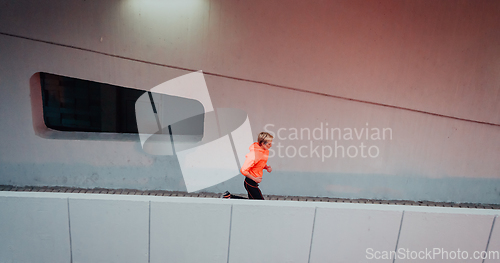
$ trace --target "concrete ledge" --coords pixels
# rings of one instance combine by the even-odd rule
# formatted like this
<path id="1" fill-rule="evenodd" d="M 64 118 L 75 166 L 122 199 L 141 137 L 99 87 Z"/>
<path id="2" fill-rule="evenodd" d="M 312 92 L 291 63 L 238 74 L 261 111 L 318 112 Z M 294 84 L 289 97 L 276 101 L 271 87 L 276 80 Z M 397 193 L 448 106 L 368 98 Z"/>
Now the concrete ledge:
<path id="1" fill-rule="evenodd" d="M 316 215 L 313 239 L 312 241 L 310 262 L 361 262 L 366 260 L 366 249 L 370 248 L 376 251 L 391 251 L 396 247 L 399 233 L 399 228 L 403 213 L 400 211 L 379 211 L 375 210 L 318 208 Z"/>
<path id="2" fill-rule="evenodd" d="M 60 198 L 40 198 L 27 194 L 23 195 L 6 196 L 0 191 L 0 262 L 70 262 L 70 240 L 69 227 L 68 204 L 66 199 Z"/>
<path id="3" fill-rule="evenodd" d="M 200 192 L 190 193 L 178 191 L 156 190 L 119 189 L 96 188 L 90 189 L 85 188 L 63 187 L 56 186 L 52 187 L 42 186 L 20 186 L 0 185 L 0 191 L 36 192 L 78 193 L 97 194 L 137 195 L 158 196 L 200 197 L 205 198 L 220 198 L 221 193 L 216 193 Z M 360 199 L 333 198 L 325 197 L 288 196 L 269 195 L 263 195 L 266 200 L 296 201 L 317 202 L 351 203 L 368 204 L 402 205 L 411 206 L 451 207 L 466 208 L 495 209 L 500 209 L 500 205 L 496 204 L 484 204 L 464 203 L 442 202 L 420 201 L 396 200 L 382 200 Z"/>
<path id="4" fill-rule="evenodd" d="M 229 258 L 229 262 L 307 262 L 309 257 L 309 252 L 311 241 L 311 237 L 314 221 L 315 210 L 313 207 L 301 206 L 270 206 L 260 205 L 261 201 L 255 201 L 253 205 L 233 205 L 233 215 L 231 227 L 231 238 Z"/>
<path id="5" fill-rule="evenodd" d="M 397 247 L 415 250 L 431 249 L 437 246 L 451 251 L 468 250 L 471 256 L 475 250 L 484 250 L 489 243 L 489 251 L 498 250 L 499 227 L 493 225 L 500 210 L 444 207 L 430 207 L 397 205 L 267 200 L 247 200 L 135 195 L 26 192 L 0 192 L 0 262 L 141 262 L 248 262 L 252 260 L 262 262 L 367 262 L 367 249 L 374 251 L 394 251 Z"/>
<path id="6" fill-rule="evenodd" d="M 445 262 L 454 259 L 453 254 L 459 250 L 466 251 L 468 255 L 465 261 L 457 260 L 463 262 L 481 262 L 481 260 L 472 260 L 474 251 L 481 251 L 485 250 L 489 241 L 489 236 L 491 232 L 494 215 L 466 215 L 417 212 L 410 211 L 406 213 L 405 211 L 398 247 L 406 251 L 431 251 L 436 252 L 436 258 L 438 262 Z M 500 250 L 497 246 L 494 250 Z"/>
<path id="7" fill-rule="evenodd" d="M 151 248 L 151 262 L 227 262 L 228 249 L 230 233 L 231 204 L 195 203 L 167 202 L 155 201 L 151 203 L 151 226 L 150 230 Z"/>
<path id="8" fill-rule="evenodd" d="M 72 250 L 73 262 L 148 262 L 149 222 L 149 202 L 143 201 L 83 199 L 69 198 L 70 224 L 70 229 L 72 244 Z"/>

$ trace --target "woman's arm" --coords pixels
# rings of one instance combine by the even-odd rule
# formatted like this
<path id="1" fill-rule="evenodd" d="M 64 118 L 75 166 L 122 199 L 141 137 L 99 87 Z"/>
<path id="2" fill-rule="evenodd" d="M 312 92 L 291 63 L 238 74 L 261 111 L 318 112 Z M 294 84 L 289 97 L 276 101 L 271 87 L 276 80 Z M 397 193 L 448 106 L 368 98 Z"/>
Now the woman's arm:
<path id="1" fill-rule="evenodd" d="M 263 180 L 262 179 L 261 177 L 255 177 L 249 173 L 249 170 L 253 167 L 254 167 L 256 163 L 255 160 L 255 155 L 253 154 L 249 154 L 246 159 L 240 171 L 243 175 L 249 178 L 257 183 L 259 183 Z"/>

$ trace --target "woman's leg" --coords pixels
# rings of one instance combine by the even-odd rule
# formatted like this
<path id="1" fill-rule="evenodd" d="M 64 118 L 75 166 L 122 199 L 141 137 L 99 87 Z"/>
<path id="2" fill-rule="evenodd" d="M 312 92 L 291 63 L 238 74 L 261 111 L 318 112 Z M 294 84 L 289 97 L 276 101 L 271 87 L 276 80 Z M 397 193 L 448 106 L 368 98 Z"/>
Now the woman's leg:
<path id="1" fill-rule="evenodd" d="M 247 198 L 235 195 L 231 194 L 229 199 L 247 199 Z"/>
<path id="2" fill-rule="evenodd" d="M 221 198 L 226 199 L 249 199 L 244 197 L 234 195 L 227 191 L 221 196 Z"/>
<path id="3" fill-rule="evenodd" d="M 257 183 L 254 181 L 248 178 L 246 178 L 244 182 L 244 186 L 248 193 L 248 198 L 251 199 L 259 199 L 264 200 L 264 199 L 260 190 Z"/>

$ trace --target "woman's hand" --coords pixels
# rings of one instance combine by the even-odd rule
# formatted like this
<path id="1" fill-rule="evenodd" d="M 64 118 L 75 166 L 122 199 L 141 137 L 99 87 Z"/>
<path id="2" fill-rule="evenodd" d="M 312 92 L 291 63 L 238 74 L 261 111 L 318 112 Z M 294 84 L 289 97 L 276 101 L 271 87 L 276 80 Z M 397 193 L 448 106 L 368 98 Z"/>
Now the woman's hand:
<path id="1" fill-rule="evenodd" d="M 260 183 L 262 181 L 262 177 L 254 177 L 253 179 L 256 183 Z"/>
<path id="2" fill-rule="evenodd" d="M 266 166 L 265 168 L 270 174 L 272 171 L 272 170 L 271 166 Z"/>

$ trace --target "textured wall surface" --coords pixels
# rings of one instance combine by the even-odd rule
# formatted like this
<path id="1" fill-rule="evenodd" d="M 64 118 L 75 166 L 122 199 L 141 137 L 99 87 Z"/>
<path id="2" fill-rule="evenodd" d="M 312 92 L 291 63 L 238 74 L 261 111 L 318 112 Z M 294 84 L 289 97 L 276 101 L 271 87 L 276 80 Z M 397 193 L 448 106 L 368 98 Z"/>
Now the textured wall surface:
<path id="1" fill-rule="evenodd" d="M 48 132 L 42 123 L 36 72 L 43 72 L 144 90 L 148 90 L 163 82 L 194 71 L 203 70 L 214 108 L 242 108 L 248 115 L 254 136 L 265 129 L 276 134 L 269 164 L 274 168 L 271 174 L 265 173 L 261 188 L 266 194 L 487 203 L 500 204 L 500 33 L 500 3 L 496 1 L 313 1 L 151 1 L 21 1 L 0 1 L 0 108 L 0 184 L 12 185 L 61 186 L 148 189 L 187 191 L 176 156 L 152 156 L 144 152 L 137 136 L 129 135 L 64 134 Z M 244 193 L 242 175 L 210 187 L 204 191 Z"/>

